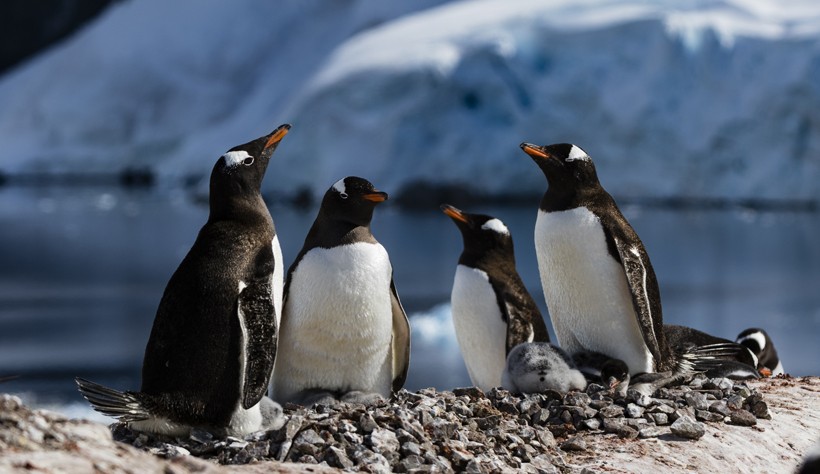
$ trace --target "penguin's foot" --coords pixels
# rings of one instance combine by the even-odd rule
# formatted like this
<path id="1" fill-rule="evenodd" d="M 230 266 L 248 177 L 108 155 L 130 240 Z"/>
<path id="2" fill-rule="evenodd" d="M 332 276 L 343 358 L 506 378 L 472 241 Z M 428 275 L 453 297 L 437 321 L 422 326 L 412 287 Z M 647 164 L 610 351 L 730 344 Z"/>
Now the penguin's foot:
<path id="1" fill-rule="evenodd" d="M 299 405 L 310 407 L 316 405 L 332 406 L 339 403 L 338 396 L 338 392 L 322 389 L 307 389 L 299 392 L 291 398 L 290 402 Z"/>
<path id="2" fill-rule="evenodd" d="M 355 403 L 367 405 L 372 405 L 385 400 L 384 397 L 378 393 L 374 392 L 354 391 L 356 390 L 345 393 L 340 399 L 340 401 L 348 403 Z"/>
<path id="3" fill-rule="evenodd" d="M 632 383 L 629 388 L 643 395 L 652 396 L 658 389 L 674 385 L 680 385 L 687 381 L 687 379 L 691 379 L 693 374 L 689 373 L 682 373 L 667 371 L 668 372 L 650 373 L 639 374 L 632 378 Z"/>

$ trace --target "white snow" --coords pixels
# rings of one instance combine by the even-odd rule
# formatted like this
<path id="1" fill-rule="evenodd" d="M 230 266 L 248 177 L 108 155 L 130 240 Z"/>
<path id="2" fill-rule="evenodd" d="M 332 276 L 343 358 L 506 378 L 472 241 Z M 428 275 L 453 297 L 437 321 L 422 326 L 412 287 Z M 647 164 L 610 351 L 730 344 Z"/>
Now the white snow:
<path id="1" fill-rule="evenodd" d="M 615 195 L 820 199 L 820 65 L 820 1 L 796 0 L 785 5 L 775 0 L 622 0 L 493 0 L 401 2 L 380 2 L 376 0 L 279 2 L 247 0 L 241 2 L 136 0 L 117 4 L 91 26 L 0 80 L 0 173 L 116 172 L 126 167 L 152 167 L 167 183 L 191 176 L 206 176 L 221 151 L 267 132 L 273 124 L 288 122 L 295 126 L 271 162 L 264 189 L 288 194 L 307 188 L 319 197 L 336 176 L 361 175 L 391 192 L 416 181 L 465 184 L 488 194 L 543 191 L 545 178 L 517 146 L 522 140 L 538 144 L 574 142 L 592 155 L 604 186 Z"/>

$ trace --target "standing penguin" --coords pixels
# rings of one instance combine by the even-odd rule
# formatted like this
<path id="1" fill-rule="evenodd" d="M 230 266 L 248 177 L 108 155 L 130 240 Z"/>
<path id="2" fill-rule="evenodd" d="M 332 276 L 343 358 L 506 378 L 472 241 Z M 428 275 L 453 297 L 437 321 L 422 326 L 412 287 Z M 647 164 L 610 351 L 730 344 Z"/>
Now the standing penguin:
<path id="1" fill-rule="evenodd" d="M 459 258 L 451 298 L 452 315 L 458 342 L 472 382 L 476 386 L 485 391 L 501 385 L 501 379 L 509 352 L 521 342 L 549 342 L 548 332 L 540 312 L 516 270 L 512 237 L 507 227 L 498 219 L 485 215 L 467 213 L 449 205 L 441 205 L 442 211 L 452 219 L 462 234 L 464 249 Z"/>
<path id="2" fill-rule="evenodd" d="M 393 282 L 393 271 L 387 252 L 371 233 L 370 225 L 375 206 L 387 199 L 387 194 L 379 191 L 367 180 L 356 177 L 346 177 L 333 184 L 324 196 L 317 216 L 298 255 L 288 271 L 285 292 L 283 316 L 273 384 L 273 393 L 276 401 L 307 404 L 334 399 L 365 402 L 380 397 L 388 397 L 404 385 L 409 364 L 410 336 L 409 323 Z"/>
<path id="3" fill-rule="evenodd" d="M 260 188 L 270 157 L 291 126 L 282 125 L 269 134 L 230 150 L 219 158 L 212 171 L 210 181 L 210 213 L 193 246 L 171 278 L 160 302 L 144 357 L 140 392 L 119 392 L 79 378 L 77 382 L 81 392 L 96 410 L 129 423 L 131 429 L 183 437 L 194 426 L 222 434 L 240 436 L 273 426 L 276 421 L 267 418 L 281 412 L 273 401 L 264 397 L 273 367 L 282 290 L 282 258 L 272 219 L 260 193 Z"/>
<path id="4" fill-rule="evenodd" d="M 548 188 L 541 201 L 535 228 L 535 245 L 542 285 L 555 332 L 561 346 L 570 354 L 585 351 L 595 351 L 623 361 L 629 368 L 630 374 L 676 371 L 698 365 L 699 359 L 712 360 L 725 350 L 748 358 L 748 351 L 729 341 L 715 348 L 687 347 L 684 355 L 668 343 L 663 323 L 659 287 L 648 255 L 639 237 L 599 182 L 593 162 L 588 154 L 578 146 L 567 143 L 543 146 L 522 143 L 521 147 L 536 163 L 547 178 Z"/>

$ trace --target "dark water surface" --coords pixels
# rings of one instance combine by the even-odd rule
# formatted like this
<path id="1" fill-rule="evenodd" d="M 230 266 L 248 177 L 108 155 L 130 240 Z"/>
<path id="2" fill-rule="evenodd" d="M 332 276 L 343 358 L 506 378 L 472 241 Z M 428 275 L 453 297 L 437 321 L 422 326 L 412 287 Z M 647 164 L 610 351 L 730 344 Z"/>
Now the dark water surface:
<path id="1" fill-rule="evenodd" d="M 158 302 L 168 278 L 186 253 L 207 217 L 207 207 L 194 203 L 182 192 L 132 191 L 115 188 L 8 188 L 0 188 L 0 375 L 21 374 L 21 379 L 3 384 L 2 390 L 22 393 L 35 403 L 60 404 L 80 401 L 71 379 L 78 374 L 123 389 L 138 389 L 142 355 Z M 787 372 L 796 375 L 820 375 L 820 215 L 810 212 L 755 212 L 744 210 L 675 211 L 627 206 L 623 210 L 646 244 L 661 285 L 665 321 L 692 326 L 729 339 L 751 325 L 766 328 L 773 338 Z M 388 203 L 377 209 L 372 231 L 391 254 L 397 287 L 411 319 L 414 335 L 408 390 L 429 386 L 445 389 L 469 384 L 451 329 L 448 304 L 453 275 L 462 243 L 456 227 L 436 207 L 428 212 L 405 212 Z M 490 213 L 506 222 L 515 239 L 519 272 L 544 310 L 532 240 L 537 201 L 527 207 L 465 207 L 466 211 Z M 286 268 L 294 258 L 315 215 L 315 210 L 273 206 L 271 210 L 282 243 Z"/>

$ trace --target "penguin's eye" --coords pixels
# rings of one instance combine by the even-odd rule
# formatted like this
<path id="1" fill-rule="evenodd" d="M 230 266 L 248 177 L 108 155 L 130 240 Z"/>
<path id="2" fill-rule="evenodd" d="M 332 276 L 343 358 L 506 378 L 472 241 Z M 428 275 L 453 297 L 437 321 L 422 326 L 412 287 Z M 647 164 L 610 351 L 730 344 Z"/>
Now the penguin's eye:
<path id="1" fill-rule="evenodd" d="M 338 195 L 342 198 L 340 199 L 346 199 L 348 198 L 348 194 L 343 192 Z"/>
<path id="2" fill-rule="evenodd" d="M 249 166 L 253 164 L 254 162 L 254 158 L 252 157 L 248 157 L 244 159 L 242 163 L 246 166 Z"/>

